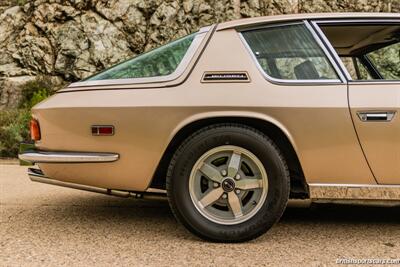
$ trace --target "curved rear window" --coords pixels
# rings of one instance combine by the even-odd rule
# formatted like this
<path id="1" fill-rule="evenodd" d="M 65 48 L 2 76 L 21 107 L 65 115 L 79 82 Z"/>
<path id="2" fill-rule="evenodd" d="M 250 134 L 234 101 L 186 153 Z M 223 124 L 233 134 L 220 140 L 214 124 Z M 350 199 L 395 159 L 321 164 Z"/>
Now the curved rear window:
<path id="1" fill-rule="evenodd" d="M 197 33 L 195 33 L 179 39 L 162 46 L 112 67 L 100 73 L 90 77 L 83 81 L 109 80 L 110 79 L 121 79 L 140 78 L 164 76 L 172 74 L 176 70 L 183 59 L 194 39 Z"/>

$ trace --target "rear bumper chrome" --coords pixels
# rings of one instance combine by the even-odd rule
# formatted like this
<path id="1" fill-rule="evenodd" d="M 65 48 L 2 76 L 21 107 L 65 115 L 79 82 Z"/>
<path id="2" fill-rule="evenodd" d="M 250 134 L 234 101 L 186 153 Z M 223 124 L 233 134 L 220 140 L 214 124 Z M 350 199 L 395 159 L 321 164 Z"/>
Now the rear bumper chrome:
<path id="1" fill-rule="evenodd" d="M 94 163 L 109 162 L 113 162 L 119 159 L 119 155 L 114 153 L 103 153 L 81 152 L 58 152 L 36 151 L 26 151 L 18 155 L 18 158 L 23 161 L 34 163 Z"/>

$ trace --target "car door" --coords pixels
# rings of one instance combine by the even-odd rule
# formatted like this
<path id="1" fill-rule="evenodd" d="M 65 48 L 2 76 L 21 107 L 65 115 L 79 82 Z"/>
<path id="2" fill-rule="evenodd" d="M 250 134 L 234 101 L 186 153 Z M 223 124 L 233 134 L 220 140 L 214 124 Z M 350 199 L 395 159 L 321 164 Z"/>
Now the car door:
<path id="1" fill-rule="evenodd" d="M 333 61 L 307 21 L 268 25 L 244 29 L 241 33 L 244 43 L 264 77 L 268 81 L 257 81 L 257 75 L 252 75 L 253 87 L 257 88 L 256 95 L 263 112 L 286 127 L 293 138 L 303 170 L 309 184 L 373 184 L 375 181 L 360 147 L 354 128 L 348 106 L 347 82 L 340 70 Z"/>
<path id="2" fill-rule="evenodd" d="M 348 101 L 354 125 L 359 141 L 371 170 L 378 184 L 400 184 L 400 49 L 400 22 L 394 21 L 365 20 L 356 22 L 350 21 L 330 22 L 326 24 L 320 21 L 319 25 L 330 45 L 341 59 L 344 68 L 347 72 L 348 80 Z"/>
<path id="3" fill-rule="evenodd" d="M 354 123 L 360 142 L 372 171 L 379 184 L 400 184 L 400 87 L 400 82 L 387 83 L 381 82 L 371 82 L 365 83 L 349 82 L 349 103 Z"/>
<path id="4" fill-rule="evenodd" d="M 372 171 L 379 184 L 400 184 L 400 74 L 400 44 L 398 40 L 396 43 L 369 52 L 362 56 L 364 64 L 373 74 L 369 76 L 381 77 L 378 79 L 360 82 L 349 81 L 349 103 L 356 130 Z"/>

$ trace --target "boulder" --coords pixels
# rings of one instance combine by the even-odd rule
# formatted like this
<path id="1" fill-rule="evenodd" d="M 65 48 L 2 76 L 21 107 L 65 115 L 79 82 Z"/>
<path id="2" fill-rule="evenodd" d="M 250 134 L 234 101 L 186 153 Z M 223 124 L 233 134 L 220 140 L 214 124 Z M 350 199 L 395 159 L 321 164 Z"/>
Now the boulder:
<path id="1" fill-rule="evenodd" d="M 16 77 L 0 78 L 0 110 L 7 109 L 16 108 L 18 107 L 21 96 L 21 85 L 25 84 L 26 82 L 34 80 L 37 77 L 33 76 L 18 76 Z"/>

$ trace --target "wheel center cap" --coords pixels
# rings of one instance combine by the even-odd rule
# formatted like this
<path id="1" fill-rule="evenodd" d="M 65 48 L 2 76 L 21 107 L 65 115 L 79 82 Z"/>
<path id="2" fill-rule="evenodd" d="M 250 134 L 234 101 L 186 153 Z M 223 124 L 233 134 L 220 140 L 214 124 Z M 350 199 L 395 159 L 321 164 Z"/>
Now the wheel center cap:
<path id="1" fill-rule="evenodd" d="M 235 188 L 235 183 L 234 179 L 230 178 L 225 178 L 227 179 L 224 179 L 222 183 L 222 187 L 225 192 L 230 192 L 234 190 Z"/>

